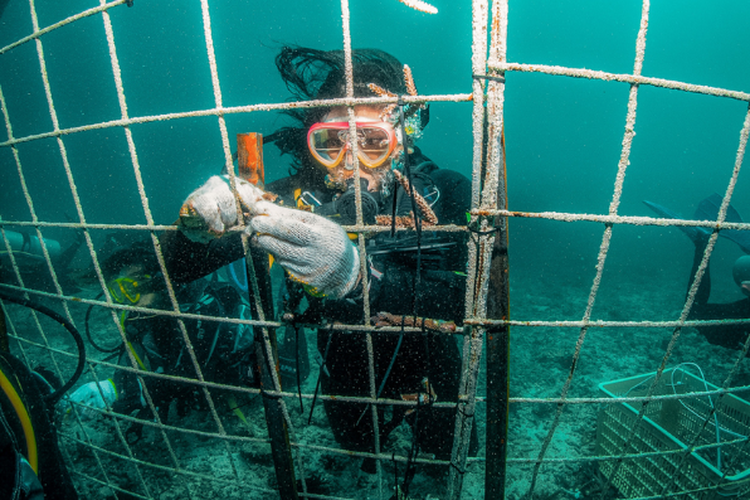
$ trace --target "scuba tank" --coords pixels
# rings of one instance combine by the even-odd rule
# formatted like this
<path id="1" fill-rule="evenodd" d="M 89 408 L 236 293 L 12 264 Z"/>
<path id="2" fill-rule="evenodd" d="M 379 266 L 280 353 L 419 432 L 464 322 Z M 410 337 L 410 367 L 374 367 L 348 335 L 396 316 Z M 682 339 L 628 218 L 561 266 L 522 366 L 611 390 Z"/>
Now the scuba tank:
<path id="1" fill-rule="evenodd" d="M 38 236 L 24 233 L 6 230 L 5 234 L 10 244 L 11 251 L 15 252 L 20 252 L 34 257 L 41 258 L 44 256 L 41 244 Z M 61 252 L 61 244 L 55 240 L 44 238 L 43 240 L 51 258 L 54 259 L 60 256 Z"/>

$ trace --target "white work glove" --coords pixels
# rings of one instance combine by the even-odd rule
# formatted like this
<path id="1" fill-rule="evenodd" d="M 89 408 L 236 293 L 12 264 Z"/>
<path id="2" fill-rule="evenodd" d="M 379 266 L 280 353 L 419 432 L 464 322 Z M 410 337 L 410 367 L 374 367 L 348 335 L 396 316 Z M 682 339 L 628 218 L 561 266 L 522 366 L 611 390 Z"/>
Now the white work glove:
<path id="1" fill-rule="evenodd" d="M 93 408 L 98 409 L 104 409 L 108 406 L 111 406 L 118 398 L 116 387 L 111 379 L 108 379 L 97 382 L 90 382 L 81 386 L 67 398 L 72 402 L 81 404 L 92 408 L 84 408 L 78 407 L 82 417 L 85 419 L 93 418 L 97 413 Z"/>
<path id="2" fill-rule="evenodd" d="M 360 261 L 358 252 L 341 226 L 323 217 L 309 212 L 282 207 L 266 201 L 258 201 L 253 208 L 254 217 L 248 223 L 248 229 L 256 233 L 251 241 L 254 246 L 270 253 L 281 266 L 285 268 L 292 278 L 302 283 L 311 295 L 320 297 L 343 298 L 355 288 L 359 280 Z"/>
<path id="3" fill-rule="evenodd" d="M 194 241 L 206 243 L 212 239 L 222 236 L 229 229 L 239 224 L 235 198 L 230 187 L 228 176 L 213 176 L 203 185 L 191 193 L 183 204 L 180 213 L 179 224 L 182 231 L 188 238 Z M 266 195 L 264 191 L 252 184 L 236 176 L 236 187 L 242 206 L 243 212 L 252 212 L 252 207 Z"/>
<path id="4" fill-rule="evenodd" d="M 251 240 L 253 245 L 266 251 L 297 280 L 303 284 L 310 295 L 343 298 L 357 286 L 359 275 L 359 254 L 339 224 L 312 213 L 278 206 L 268 201 L 271 197 L 259 188 L 241 178 L 236 178 L 237 191 L 242 205 L 243 214 L 248 218 L 248 231 L 256 233 Z M 234 197 L 227 176 L 214 176 L 198 189 L 189 195 L 180 212 L 180 228 L 189 239 L 205 243 L 224 234 L 229 229 L 239 224 Z"/>

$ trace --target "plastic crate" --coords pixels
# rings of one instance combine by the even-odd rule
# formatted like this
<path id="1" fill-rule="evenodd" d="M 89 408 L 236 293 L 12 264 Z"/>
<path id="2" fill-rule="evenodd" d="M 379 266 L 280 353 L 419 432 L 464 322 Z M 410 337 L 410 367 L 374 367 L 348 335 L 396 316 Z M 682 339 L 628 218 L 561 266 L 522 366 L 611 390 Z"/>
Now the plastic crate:
<path id="1" fill-rule="evenodd" d="M 609 404 L 599 412 L 597 431 L 597 455 L 622 456 L 625 441 L 629 443 L 624 457 L 618 467 L 616 459 L 599 462 L 600 469 L 625 498 L 631 498 L 669 494 L 671 498 L 700 499 L 734 497 L 739 498 L 750 498 L 750 444 L 746 438 L 750 433 L 750 403 L 733 395 L 721 396 L 697 396 L 665 400 L 653 400 L 647 404 L 643 420 L 637 424 L 637 416 L 644 403 L 625 403 Z M 701 392 L 718 388 L 685 370 L 678 367 L 664 371 L 653 395 L 667 395 Z M 599 391 L 612 398 L 645 396 L 655 377 L 655 372 L 600 384 Z M 660 453 L 644 457 L 630 458 L 626 455 L 687 449 L 692 442 L 695 447 L 723 442 L 721 446 L 691 452 L 683 462 L 684 453 Z M 709 416 L 713 404 L 718 404 L 714 416 Z M 707 416 L 710 422 L 704 426 Z M 720 430 L 718 437 L 716 421 Z"/>

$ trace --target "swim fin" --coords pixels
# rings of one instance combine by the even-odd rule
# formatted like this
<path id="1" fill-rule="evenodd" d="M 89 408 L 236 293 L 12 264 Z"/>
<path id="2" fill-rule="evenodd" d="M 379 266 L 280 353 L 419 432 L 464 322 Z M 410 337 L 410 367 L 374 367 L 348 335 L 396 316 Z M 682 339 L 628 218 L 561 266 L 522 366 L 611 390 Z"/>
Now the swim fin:
<path id="1" fill-rule="evenodd" d="M 694 216 L 696 220 L 717 220 L 719 211 L 722 202 L 722 198 L 718 193 L 714 193 L 699 203 Z M 746 253 L 750 254 L 750 231 L 730 230 L 723 230 L 718 234 L 734 242 Z M 742 218 L 735 208 L 730 205 L 727 208 L 725 222 L 742 223 Z"/>
<path id="2" fill-rule="evenodd" d="M 704 243 L 710 234 L 708 229 L 699 227 L 681 226 L 676 226 L 682 231 L 697 245 Z M 667 208 L 643 199 L 643 203 L 645 204 L 661 217 L 672 219 L 684 219 L 680 215 Z"/>
<path id="3" fill-rule="evenodd" d="M 713 221 L 717 220 L 722 198 L 719 194 L 713 193 L 699 203 L 694 215 L 694 220 L 702 220 Z M 730 230 L 723 230 L 718 234 L 736 243 L 745 253 L 750 254 L 750 231 Z M 705 240 L 711 232 L 708 228 L 679 226 L 679 229 L 683 231 L 696 245 L 706 241 Z M 678 214 L 667 208 L 649 201 L 644 200 L 644 203 L 655 212 L 662 217 L 676 219 L 683 219 Z M 730 205 L 727 208 L 725 222 L 743 223 L 742 218 L 735 208 Z"/>

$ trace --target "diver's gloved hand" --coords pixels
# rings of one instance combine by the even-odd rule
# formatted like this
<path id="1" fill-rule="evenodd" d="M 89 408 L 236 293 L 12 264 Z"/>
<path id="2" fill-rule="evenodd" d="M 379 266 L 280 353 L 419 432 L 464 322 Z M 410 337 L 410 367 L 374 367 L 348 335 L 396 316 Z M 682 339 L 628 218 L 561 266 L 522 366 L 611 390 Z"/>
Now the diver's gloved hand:
<path id="1" fill-rule="evenodd" d="M 72 402 L 98 409 L 105 409 L 107 405 L 111 406 L 118 398 L 118 394 L 114 383 L 111 379 L 108 379 L 97 382 L 90 382 L 81 386 L 67 398 Z M 89 419 L 94 417 L 98 413 L 90 408 L 77 407 L 83 419 Z"/>
<path id="2" fill-rule="evenodd" d="M 191 240 L 205 243 L 224 234 L 229 229 L 239 224 L 234 195 L 230 187 L 228 176 L 213 176 L 203 185 L 191 193 L 183 204 L 180 211 L 179 226 L 183 233 Z M 243 179 L 236 177 L 236 187 L 241 202 L 243 212 L 252 213 L 256 203 L 264 198 L 265 192 Z"/>
<path id="3" fill-rule="evenodd" d="M 276 261 L 289 272 L 292 278 L 302 283 L 311 295 L 320 297 L 343 298 L 355 288 L 359 281 L 360 260 L 358 252 L 341 226 L 323 217 L 309 212 L 282 207 L 266 201 L 256 203 L 255 210 L 256 215 L 250 220 L 248 229 L 255 233 L 251 241 L 254 246 L 262 249 L 273 255 Z"/>

